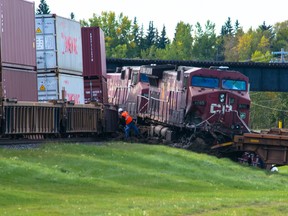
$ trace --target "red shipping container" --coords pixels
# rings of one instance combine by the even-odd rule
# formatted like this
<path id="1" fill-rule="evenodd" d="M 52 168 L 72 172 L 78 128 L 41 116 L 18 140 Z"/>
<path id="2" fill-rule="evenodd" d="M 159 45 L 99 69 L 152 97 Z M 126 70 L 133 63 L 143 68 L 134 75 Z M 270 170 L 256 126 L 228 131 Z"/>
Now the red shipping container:
<path id="1" fill-rule="evenodd" d="M 2 68 L 2 89 L 3 97 L 8 98 L 17 98 L 18 101 L 36 101 L 38 100 L 37 89 L 37 72 L 33 71 L 17 69 L 5 68 L 6 67 Z"/>
<path id="2" fill-rule="evenodd" d="M 101 28 L 97 27 L 84 27 L 82 29 L 81 27 L 82 41 L 83 69 L 83 76 L 85 77 L 89 77 L 91 78 L 95 76 L 101 76 L 106 77 L 106 60 L 105 41 L 104 34 Z"/>
<path id="3" fill-rule="evenodd" d="M 35 30 L 35 11 L 34 2 L 30 2 L 22 0 L 0 0 L 0 15 L 1 29 L 0 33 L 1 43 L 1 61 L 3 64 L 3 66 L 7 66 L 11 67 L 31 69 L 36 70 L 36 65 Z"/>
<path id="4" fill-rule="evenodd" d="M 102 103 L 107 103 L 108 101 L 107 86 L 106 79 L 103 77 L 96 77 L 93 79 L 85 79 L 84 82 L 84 93 L 85 103 L 90 103 L 88 102 L 94 101 Z"/>

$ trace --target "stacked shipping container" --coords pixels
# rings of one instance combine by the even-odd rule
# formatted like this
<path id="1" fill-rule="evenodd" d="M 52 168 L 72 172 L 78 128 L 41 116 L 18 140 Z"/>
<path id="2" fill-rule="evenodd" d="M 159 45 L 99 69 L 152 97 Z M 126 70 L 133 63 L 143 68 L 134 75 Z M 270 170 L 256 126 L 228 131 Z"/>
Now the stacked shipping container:
<path id="1" fill-rule="evenodd" d="M 107 87 L 106 66 L 105 40 L 103 31 L 98 27 L 83 27 L 81 30 L 82 37 L 83 57 L 83 67 L 84 87 L 84 91 L 85 103 L 88 103 L 92 101 L 97 101 L 103 103 L 107 103 L 108 101 Z"/>
<path id="2" fill-rule="evenodd" d="M 34 3 L 22 0 L 0 0 L 0 15 L 1 29 L 0 33 L 1 43 L 1 85 L 0 97 L 11 98 L 17 98 L 18 100 L 33 101 L 37 101 L 37 84 L 36 61 L 35 38 L 35 10 Z"/>
<path id="3" fill-rule="evenodd" d="M 83 68 L 82 55 L 81 30 L 80 23 L 73 20 L 60 17 L 54 14 L 47 15 L 36 15 L 36 41 L 38 78 L 38 101 L 46 101 L 54 99 L 62 99 L 62 90 L 65 92 L 64 96 L 67 101 L 72 101 L 83 104 L 84 100 Z"/>

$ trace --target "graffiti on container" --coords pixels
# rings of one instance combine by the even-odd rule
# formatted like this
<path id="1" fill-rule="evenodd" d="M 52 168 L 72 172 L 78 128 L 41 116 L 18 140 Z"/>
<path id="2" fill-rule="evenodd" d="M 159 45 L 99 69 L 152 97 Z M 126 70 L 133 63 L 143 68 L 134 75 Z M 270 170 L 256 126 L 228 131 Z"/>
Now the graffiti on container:
<path id="1" fill-rule="evenodd" d="M 76 105 L 77 104 L 80 104 L 80 94 L 70 93 L 66 93 L 66 99 L 69 101 L 74 101 Z"/>
<path id="2" fill-rule="evenodd" d="M 67 36 L 62 32 L 61 36 L 64 41 L 64 47 L 65 47 L 63 51 L 62 50 L 62 54 L 68 53 L 72 54 L 76 54 L 76 55 L 78 54 L 77 47 L 77 38 L 74 38 L 70 36 Z"/>

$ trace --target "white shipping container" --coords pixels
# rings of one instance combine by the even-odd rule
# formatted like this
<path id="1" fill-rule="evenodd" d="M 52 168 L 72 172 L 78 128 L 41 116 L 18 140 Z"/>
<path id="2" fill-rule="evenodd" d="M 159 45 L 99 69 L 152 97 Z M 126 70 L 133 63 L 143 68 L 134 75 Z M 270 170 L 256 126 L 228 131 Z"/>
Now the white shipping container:
<path id="1" fill-rule="evenodd" d="M 62 99 L 62 90 L 65 90 L 64 96 L 67 101 L 74 101 L 76 105 L 77 104 L 84 104 L 84 88 L 83 77 L 74 75 L 60 74 L 50 73 L 42 74 L 42 73 L 37 75 L 38 83 L 38 101 L 42 101 L 57 100 Z"/>
<path id="2" fill-rule="evenodd" d="M 37 68 L 39 72 L 53 71 L 57 69 L 78 75 L 83 75 L 82 45 L 81 34 L 81 27 L 79 22 L 69 19 L 58 16 L 54 14 L 50 14 L 48 15 L 36 15 L 35 23 L 36 31 L 36 48 Z"/>

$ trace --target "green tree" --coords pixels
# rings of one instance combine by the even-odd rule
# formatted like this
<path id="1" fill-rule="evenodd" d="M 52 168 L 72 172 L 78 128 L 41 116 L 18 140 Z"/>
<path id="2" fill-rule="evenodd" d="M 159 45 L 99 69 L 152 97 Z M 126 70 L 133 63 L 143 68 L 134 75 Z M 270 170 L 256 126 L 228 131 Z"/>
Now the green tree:
<path id="1" fill-rule="evenodd" d="M 70 19 L 75 20 L 75 15 L 72 11 L 70 14 Z"/>
<path id="2" fill-rule="evenodd" d="M 192 52 L 193 56 L 195 60 L 211 60 L 211 61 L 216 59 L 216 41 L 215 24 L 208 20 L 205 25 L 205 30 L 203 31 L 201 26 L 199 22 L 198 21 L 195 27 L 196 29 L 194 38 L 194 42 Z"/>
<path id="3" fill-rule="evenodd" d="M 155 59 L 157 58 L 156 53 L 157 53 L 157 49 L 156 45 L 153 45 L 147 49 L 143 50 L 141 50 L 141 57 L 144 59 Z"/>
<path id="4" fill-rule="evenodd" d="M 273 47 L 272 51 L 280 51 L 283 47 L 285 51 L 286 50 L 288 49 L 288 19 L 287 21 L 281 22 L 276 23 L 274 26 L 275 34 L 275 39 L 277 40 L 274 40 L 272 45 Z"/>
<path id="5" fill-rule="evenodd" d="M 191 60 L 192 58 L 192 46 L 193 42 L 192 31 L 192 27 L 191 25 L 187 23 L 187 24 L 182 21 L 180 21 L 177 25 L 175 31 L 175 35 L 172 44 L 167 49 L 166 58 L 168 59 L 181 60 Z"/>
<path id="6" fill-rule="evenodd" d="M 250 92 L 251 101 L 252 101 L 250 112 L 250 119 L 251 125 L 249 126 L 253 129 L 265 129 L 273 127 L 275 127 L 277 123 L 276 121 L 275 112 L 276 110 L 272 107 L 275 107 L 276 104 L 280 104 L 281 102 L 278 97 L 277 94 L 279 93 L 271 92 Z"/>
<path id="7" fill-rule="evenodd" d="M 105 35 L 106 55 L 107 57 L 124 56 L 127 58 L 129 53 L 129 49 L 133 49 L 134 46 L 130 43 L 133 43 L 133 38 L 131 28 L 132 30 L 132 24 L 131 26 L 132 21 L 126 16 L 125 16 L 121 12 L 118 18 L 114 12 L 102 12 L 100 17 L 93 13 L 93 17 L 89 19 L 88 25 L 92 27 L 96 26 L 100 27 L 103 31 Z M 85 21 L 82 21 L 82 24 L 85 24 Z"/>
<path id="8" fill-rule="evenodd" d="M 275 35 L 273 31 L 272 26 L 267 26 L 265 22 L 263 22 L 263 24 L 259 26 L 256 30 L 257 31 L 251 30 L 248 32 L 246 32 L 252 34 L 251 50 L 253 54 L 252 53 L 251 59 L 252 61 L 265 62 L 269 62 L 271 57 L 271 48 L 271 44 Z"/>
<path id="9" fill-rule="evenodd" d="M 236 20 L 235 23 L 234 31 L 236 35 L 237 34 L 238 30 L 242 28 L 241 27 L 240 24 L 238 20 Z"/>
<path id="10" fill-rule="evenodd" d="M 143 23 L 140 29 L 139 40 L 139 44 L 140 50 L 143 50 L 145 46 L 145 39 L 144 28 Z"/>
<path id="11" fill-rule="evenodd" d="M 237 46 L 237 50 L 239 54 L 239 61 L 245 61 L 250 60 L 252 53 L 252 45 L 251 47 L 252 41 L 252 34 L 246 33 L 248 34 L 244 34 L 241 38 L 240 36 L 239 41 Z"/>
<path id="12" fill-rule="evenodd" d="M 228 18 L 224 25 L 222 26 L 221 31 L 221 35 L 223 36 L 228 35 L 232 35 L 234 33 L 232 25 L 231 19 L 229 16 Z"/>
<path id="13" fill-rule="evenodd" d="M 166 33 L 166 28 L 164 24 L 160 35 L 159 41 L 157 47 L 160 49 L 165 49 L 167 44 L 171 43 L 170 42 L 170 41 L 167 36 Z"/>
<path id="14" fill-rule="evenodd" d="M 128 52 L 128 56 L 132 57 L 133 58 L 140 58 L 141 54 L 141 40 L 142 42 L 141 34 L 141 30 L 138 24 L 137 19 L 138 18 L 134 17 L 132 28 L 132 32 L 130 36 L 130 48 Z"/>
<path id="15" fill-rule="evenodd" d="M 230 35 L 228 35 L 224 37 L 224 60 L 227 61 L 239 61 L 239 55 L 237 47 L 237 40 L 234 36 Z"/>
<path id="16" fill-rule="evenodd" d="M 36 12 L 37 15 L 46 14 L 50 14 L 50 10 L 48 4 L 47 5 L 46 0 L 40 0 L 40 4 L 39 4 L 37 9 Z"/>
<path id="17" fill-rule="evenodd" d="M 151 22 L 150 20 L 149 25 L 147 32 L 147 36 L 146 34 L 144 49 L 148 49 L 152 46 L 156 44 L 157 39 L 156 34 L 156 30 L 152 21 Z"/>
<path id="18" fill-rule="evenodd" d="M 237 19 L 236 21 L 233 30 L 232 23 L 230 17 L 228 17 L 228 18 L 224 25 L 222 26 L 220 35 L 217 39 L 217 58 L 215 59 L 222 61 L 237 61 L 239 60 L 239 56 L 237 47 L 238 43 L 240 37 L 244 34 L 243 29 L 240 25 L 239 21 Z"/>
<path id="19" fill-rule="evenodd" d="M 257 30 L 261 32 L 262 34 L 263 35 L 270 40 L 268 41 L 271 42 L 275 37 L 275 33 L 272 26 L 270 25 L 267 26 L 265 22 L 265 20 L 262 25 L 259 26 Z"/>
<path id="20" fill-rule="evenodd" d="M 257 50 L 252 54 L 251 61 L 258 62 L 269 62 L 272 58 L 271 52 L 267 51 L 268 52 L 263 53 L 260 51 Z"/>

